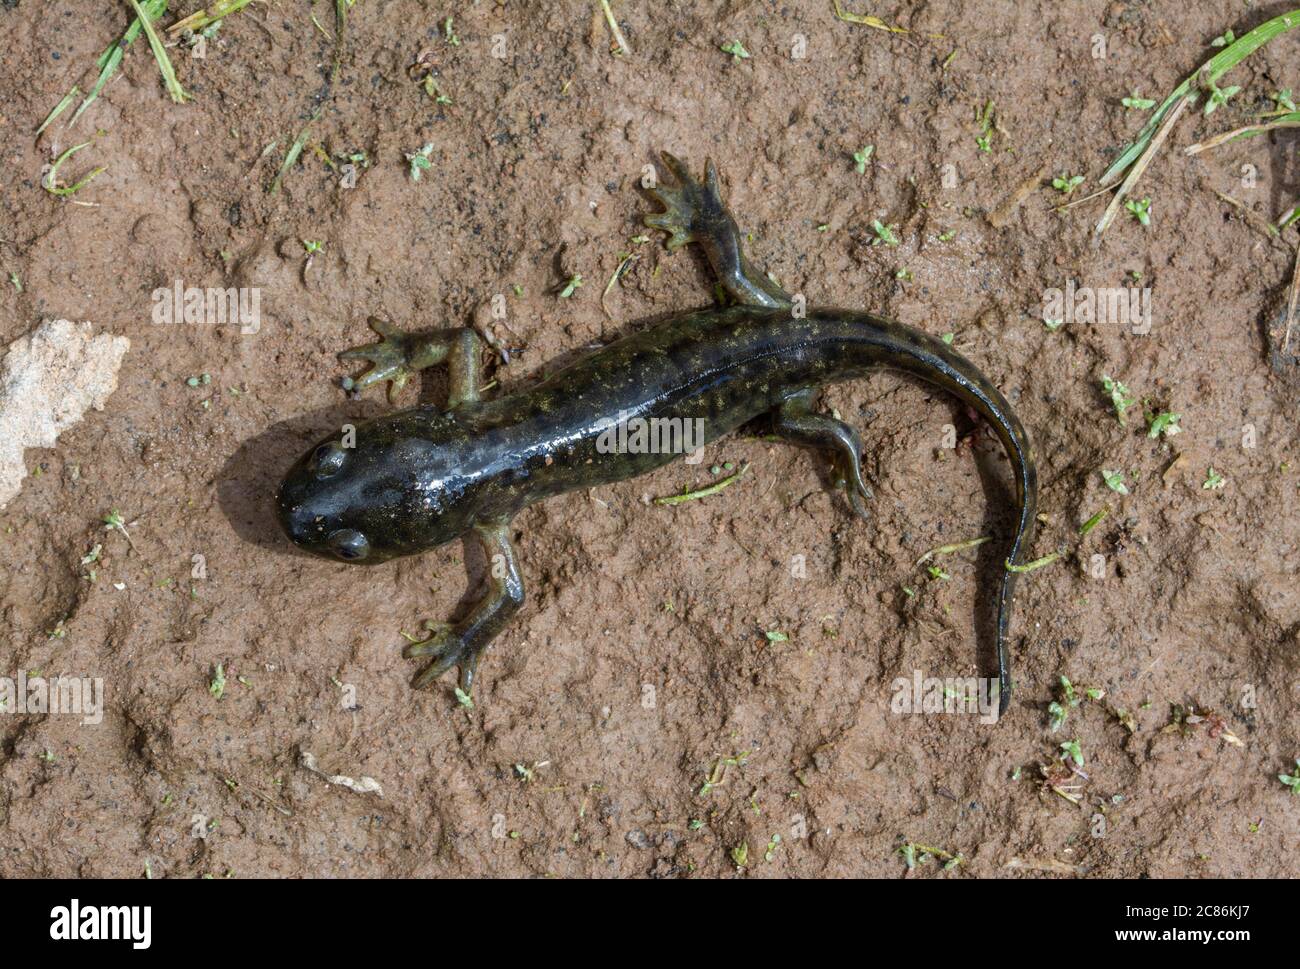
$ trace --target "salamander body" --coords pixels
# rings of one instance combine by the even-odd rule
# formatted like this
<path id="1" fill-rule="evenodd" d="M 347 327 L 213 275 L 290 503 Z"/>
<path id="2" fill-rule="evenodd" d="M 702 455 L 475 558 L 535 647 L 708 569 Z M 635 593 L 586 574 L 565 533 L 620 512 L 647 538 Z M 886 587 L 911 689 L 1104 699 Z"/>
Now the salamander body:
<path id="1" fill-rule="evenodd" d="M 768 413 L 777 436 L 833 454 L 835 482 L 860 516 L 871 493 L 861 473 L 861 443 L 855 429 L 812 408 L 818 388 L 884 368 L 901 370 L 950 392 L 984 418 L 995 431 L 1013 465 L 1018 515 L 998 601 L 998 660 L 1001 710 L 1011 694 L 1006 643 L 1017 564 L 1031 536 L 1038 487 L 1028 437 L 1003 395 L 963 356 L 924 332 L 861 311 L 823 308 L 796 309 L 791 298 L 747 263 L 734 220 L 722 204 L 716 172 L 710 164 L 705 184 L 696 183 L 679 161 L 664 156 L 677 184 L 651 190 L 668 211 L 646 217 L 647 224 L 670 232 L 669 248 L 700 243 L 734 305 L 679 314 L 589 354 L 530 389 L 485 400 L 479 392 L 480 339 L 468 328 L 413 335 L 372 320 L 383 340 L 341 355 L 374 364 L 356 387 L 389 380 L 393 396 L 415 371 L 445 361 L 450 369 L 449 406 L 406 409 L 328 438 L 307 452 L 287 474 L 278 496 L 278 517 L 287 536 L 302 549 L 350 562 L 372 564 L 433 549 L 472 531 L 482 540 L 492 561 L 489 594 L 458 624 L 430 624 L 430 637 L 408 649 L 408 655 L 434 657 L 415 683 L 426 686 L 454 664 L 461 667 L 462 689 L 471 690 L 479 656 L 524 602 L 523 582 L 508 526 L 515 515 L 537 500 L 639 476 Z"/>

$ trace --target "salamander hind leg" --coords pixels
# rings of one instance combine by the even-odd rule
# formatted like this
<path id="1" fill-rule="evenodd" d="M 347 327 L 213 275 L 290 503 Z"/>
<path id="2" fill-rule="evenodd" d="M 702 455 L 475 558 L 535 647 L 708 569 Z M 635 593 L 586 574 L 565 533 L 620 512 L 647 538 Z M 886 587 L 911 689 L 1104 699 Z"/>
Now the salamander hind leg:
<path id="1" fill-rule="evenodd" d="M 505 627 L 524 602 L 525 593 L 517 556 L 509 537 L 509 522 L 476 525 L 473 529 L 485 548 L 489 563 L 489 591 L 464 619 L 455 624 L 427 622 L 425 628 L 431 635 L 423 641 L 411 644 L 404 653 L 408 657 L 434 657 L 433 661 L 415 677 L 412 685 L 416 688 L 428 686 L 453 666 L 460 666 L 460 688 L 467 696 L 471 695 L 479 661 L 484 650 Z"/>
<path id="2" fill-rule="evenodd" d="M 665 208 L 664 212 L 645 215 L 645 225 L 670 233 L 666 248 L 673 251 L 693 241 L 701 246 L 724 289 L 739 303 L 772 307 L 790 305 L 791 297 L 764 274 L 755 269 L 745 257 L 737 224 L 722 200 L 717 170 L 711 161 L 707 162 L 705 182 L 701 184 L 692 177 L 685 164 L 670 154 L 663 153 L 664 165 L 673 177 L 674 184 L 660 183 L 646 191 Z"/>
<path id="3" fill-rule="evenodd" d="M 861 463 L 862 443 L 857 431 L 834 417 L 812 411 L 811 406 L 815 391 L 807 390 L 790 397 L 774 411 L 774 432 L 777 436 L 805 446 L 831 451 L 834 455 L 832 480 L 836 487 L 843 490 L 855 514 L 864 519 L 869 518 L 865 500 L 874 496 L 862 475 Z"/>
<path id="4" fill-rule="evenodd" d="M 450 382 L 449 407 L 454 407 L 465 401 L 478 399 L 478 380 L 482 341 L 472 329 L 461 328 L 422 333 L 408 333 L 377 318 L 370 318 L 370 326 L 381 337 L 381 341 L 346 350 L 338 355 L 343 360 L 365 360 L 373 366 L 361 377 L 344 381 L 345 389 L 363 390 L 372 385 L 389 381 L 389 402 L 394 402 L 410 378 L 421 370 L 446 361 L 449 367 Z"/>

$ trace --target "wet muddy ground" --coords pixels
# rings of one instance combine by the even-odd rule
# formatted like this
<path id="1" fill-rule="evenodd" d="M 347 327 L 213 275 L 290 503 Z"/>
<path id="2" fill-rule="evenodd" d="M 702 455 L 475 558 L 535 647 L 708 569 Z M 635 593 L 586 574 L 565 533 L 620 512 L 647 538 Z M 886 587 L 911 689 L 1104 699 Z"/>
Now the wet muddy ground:
<path id="1" fill-rule="evenodd" d="M 919 864 L 909 877 L 1278 876 L 1296 873 L 1300 802 L 1277 778 L 1300 756 L 1300 492 L 1296 361 L 1278 343 L 1298 233 L 1259 230 L 1300 199 L 1295 133 L 1283 131 L 1187 157 L 1181 148 L 1276 107 L 1267 96 L 1299 84 L 1300 31 L 1275 40 L 1224 78 L 1242 90 L 1211 116 L 1189 111 L 1134 193 L 1151 199 L 1149 226 L 1124 213 L 1093 247 L 1104 198 L 1059 213 L 1052 177 L 1081 173 L 1080 199 L 1149 114 L 1119 103 L 1132 95 L 1158 100 L 1207 58 L 1227 27 L 1241 34 L 1285 8 L 1217 2 L 851 4 L 910 34 L 837 20 L 831 2 L 612 3 L 629 52 L 615 55 L 599 3 L 357 2 L 340 51 L 326 0 L 256 3 L 230 16 L 202 52 L 170 48 L 188 104 L 171 103 L 144 37 L 78 122 L 33 130 L 129 22 L 127 5 L 3 0 L 0 341 L 10 342 L 48 319 L 84 320 L 131 341 L 114 395 L 49 449 L 26 451 L 30 477 L 0 517 L 0 674 L 102 678 L 103 721 L 7 711 L 0 738 L 0 875 L 169 876 L 907 876 L 907 841 L 962 857 L 959 865 Z M 534 506 L 515 521 L 530 600 L 484 661 L 472 711 L 456 701 L 452 676 L 414 693 L 402 635 L 466 607 L 484 577 L 481 555 L 458 545 L 366 570 L 295 554 L 276 528 L 270 499 L 287 466 L 318 436 L 389 407 L 379 392 L 348 400 L 336 352 L 368 340 L 371 314 L 411 327 L 473 324 L 518 352 L 489 372 L 508 391 L 586 347 L 715 297 L 703 259 L 642 228 L 641 176 L 660 150 L 718 166 L 755 263 L 812 303 L 867 308 L 950 339 L 1008 395 L 1037 444 L 1042 518 L 1032 555 L 1064 554 L 1021 580 L 1012 642 L 1016 691 L 1007 717 L 895 713 L 898 679 L 987 675 L 992 662 L 990 610 L 1012 514 L 1008 470 L 993 437 L 945 394 L 888 373 L 828 389 L 824 403 L 862 431 L 875 498 L 863 523 L 828 489 L 822 456 L 742 433 L 709 448 L 704 461 Z M 157 297 L 176 285 L 257 290 L 257 324 L 160 322 Z M 1044 325 L 1046 293 L 1146 289 L 1149 327 L 1079 314 Z M 671 509 L 646 500 L 718 481 L 726 462 L 750 471 L 722 492 Z M 57 172 L 63 185 L 108 167 L 70 197 L 42 190 L 42 165 L 87 141 Z M 935 559 L 940 577 L 915 564 L 927 550 L 984 535 L 995 541 Z M 1100 385 L 1106 374 L 1137 398 L 1122 427 Z M 1150 439 L 1143 411 L 1179 413 L 1181 434 Z M 440 400 L 446 380 L 433 373 L 402 402 Z M 322 775 L 374 779 L 382 792 L 357 792 Z M 303 129 L 301 156 L 268 191 Z M 1084 777 L 1061 766 L 1076 740 Z M 406 155 L 431 145 L 417 181 Z M 1065 701 L 1066 721 L 1053 732 L 1049 704 Z M 1127 495 L 1110 489 L 1101 472 L 1122 472 Z"/>

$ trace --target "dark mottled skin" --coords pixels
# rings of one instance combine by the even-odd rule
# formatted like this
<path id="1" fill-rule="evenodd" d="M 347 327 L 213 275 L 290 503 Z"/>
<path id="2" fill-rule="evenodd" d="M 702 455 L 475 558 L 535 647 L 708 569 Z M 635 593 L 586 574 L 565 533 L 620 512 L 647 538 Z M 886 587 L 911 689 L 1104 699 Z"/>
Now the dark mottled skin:
<path id="1" fill-rule="evenodd" d="M 870 493 L 860 475 L 858 435 L 840 421 L 810 410 L 815 388 L 884 368 L 904 371 L 953 393 L 991 423 L 1014 466 L 1019 517 L 1006 560 L 1016 564 L 1031 535 L 1036 499 L 1036 479 L 1027 436 L 1003 396 L 967 361 L 940 340 L 905 326 L 860 311 L 809 308 L 805 314 L 794 313 L 790 297 L 746 263 L 735 224 L 721 202 L 716 173 L 710 165 L 705 186 L 694 181 L 676 159 L 665 158 L 677 184 L 651 190 L 669 211 L 647 217 L 647 223 L 671 232 L 670 248 L 699 242 L 736 305 L 681 314 L 598 350 L 526 391 L 481 401 L 476 387 L 481 344 L 469 329 L 415 336 L 375 323 L 384 341 L 346 354 L 375 363 L 358 387 L 389 379 L 397 389 L 419 368 L 446 360 L 451 368 L 451 406 L 405 410 L 356 427 L 354 447 L 337 434 L 313 448 L 288 474 L 279 494 L 280 521 L 294 543 L 313 552 L 368 564 L 426 551 L 473 531 L 484 541 L 493 563 L 488 596 L 459 624 L 431 626 L 431 637 L 408 652 L 436 659 L 415 681 L 420 686 L 459 663 L 465 691 L 471 689 L 478 656 L 523 602 L 523 588 L 507 525 L 528 504 L 559 494 L 635 477 L 680 457 L 680 453 L 607 453 L 598 443 L 611 422 L 641 418 L 701 418 L 705 443 L 769 412 L 777 435 L 834 453 L 839 484 L 860 514 Z M 1015 573 L 1006 571 L 999 596 L 998 649 L 1002 709 L 1011 695 L 1006 645 Z"/>

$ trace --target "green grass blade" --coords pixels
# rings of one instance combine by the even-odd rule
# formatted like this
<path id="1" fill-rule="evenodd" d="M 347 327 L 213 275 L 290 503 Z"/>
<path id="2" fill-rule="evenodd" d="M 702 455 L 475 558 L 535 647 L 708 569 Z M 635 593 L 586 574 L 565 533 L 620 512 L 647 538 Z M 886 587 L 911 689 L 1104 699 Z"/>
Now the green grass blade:
<path id="1" fill-rule="evenodd" d="M 36 130 L 35 134 L 38 136 L 62 113 L 81 92 L 79 86 L 75 85 L 72 88 L 55 107 Z"/>
<path id="2" fill-rule="evenodd" d="M 154 29 L 150 17 L 137 0 L 128 0 L 142 25 L 170 96 L 175 103 L 181 104 L 190 99 L 178 81 L 163 43 Z"/>
<path id="3" fill-rule="evenodd" d="M 351 3 L 347 0 L 336 0 L 336 33 L 333 62 L 330 78 L 331 84 L 336 80 L 341 66 L 341 61 L 344 53 L 346 41 L 347 11 Z"/>
<path id="4" fill-rule="evenodd" d="M 312 126 L 319 117 L 319 112 L 313 114 L 309 121 L 292 144 L 276 176 L 268 190 L 270 194 L 274 195 L 278 193 L 283 177 L 297 160 L 306 144 Z"/>
<path id="5" fill-rule="evenodd" d="M 1234 141 L 1246 139 L 1280 128 L 1289 128 L 1300 127 L 1300 112 L 1290 112 L 1274 116 L 1264 124 L 1248 126 L 1232 136 L 1229 140 Z"/>
<path id="6" fill-rule="evenodd" d="M 69 121 L 69 126 L 75 123 L 80 116 L 97 98 L 105 85 L 119 67 L 125 51 L 138 37 L 142 29 L 141 21 L 137 17 L 127 28 L 119 40 L 107 47 L 96 60 L 100 72 L 96 82 L 91 91 Z M 151 20 L 157 20 L 166 12 L 168 0 L 144 0 L 143 8 L 149 15 Z"/>
<path id="7" fill-rule="evenodd" d="M 1138 135 L 1102 175 L 1100 181 L 1101 187 L 1107 187 L 1117 181 L 1143 152 L 1173 106 L 1184 96 L 1197 96 L 1200 83 L 1213 84 L 1225 73 L 1256 50 L 1286 31 L 1300 24 L 1300 8 L 1263 23 L 1238 39 L 1204 63 L 1198 70 L 1183 81 L 1156 109 Z"/>
<path id="8" fill-rule="evenodd" d="M 99 166 L 73 185 L 60 188 L 57 183 L 58 169 L 71 155 L 88 146 L 90 141 L 71 147 L 62 153 L 51 165 L 48 173 L 42 183 L 42 187 L 51 194 L 63 197 L 71 196 L 102 172 L 108 169 Z"/>
<path id="9" fill-rule="evenodd" d="M 254 0 L 217 0 L 209 7 L 198 11 L 184 18 L 166 29 L 168 34 L 176 34 L 188 29 L 194 32 L 200 31 L 212 24 L 220 21 L 244 8 Z"/>
<path id="10" fill-rule="evenodd" d="M 85 110 L 96 100 L 105 85 L 119 67 L 124 53 L 124 46 L 114 46 L 105 52 L 106 56 L 102 60 L 101 72 L 90 92 L 69 121 L 69 125 L 74 124 Z M 125 45 L 131 43 L 124 36 L 120 44 Z"/>

